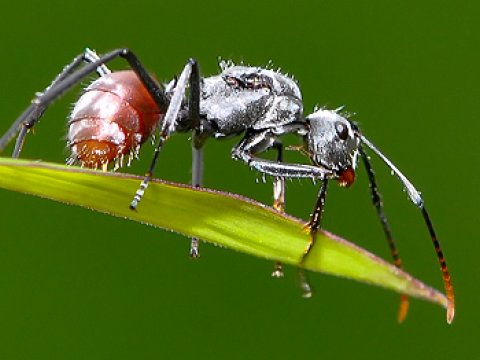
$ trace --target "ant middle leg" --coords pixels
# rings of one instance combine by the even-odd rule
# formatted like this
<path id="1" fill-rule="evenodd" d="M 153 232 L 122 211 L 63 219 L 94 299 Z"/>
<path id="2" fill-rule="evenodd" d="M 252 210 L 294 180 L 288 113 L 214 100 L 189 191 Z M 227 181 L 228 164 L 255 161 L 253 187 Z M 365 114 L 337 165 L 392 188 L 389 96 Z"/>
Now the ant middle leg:
<path id="1" fill-rule="evenodd" d="M 203 147 L 195 147 L 195 134 L 193 135 L 192 154 L 192 186 L 199 189 L 203 184 L 203 164 L 204 166 L 203 157 Z M 199 248 L 199 239 L 195 237 L 191 238 L 189 254 L 191 258 L 196 258 L 200 257 Z"/>
<path id="2" fill-rule="evenodd" d="M 286 212 L 285 211 L 285 178 L 281 176 L 275 176 L 273 183 L 273 198 L 274 196 L 273 208 L 282 213 Z M 283 162 L 283 144 L 278 140 L 273 144 L 273 148 L 277 151 L 277 162 Z M 272 273 L 273 277 L 279 278 L 284 276 L 283 268 L 283 264 L 281 262 L 277 261 L 274 266 L 274 269 Z"/>
<path id="3" fill-rule="evenodd" d="M 136 210 L 152 178 L 158 159 L 159 154 L 165 142 L 174 131 L 177 118 L 181 110 L 186 91 L 188 85 L 195 85 L 196 80 L 194 79 L 199 72 L 197 62 L 191 58 L 185 66 L 178 80 L 160 128 L 157 142 L 152 160 L 149 168 L 145 175 L 130 204 L 130 210 Z M 196 101 L 197 96 L 190 96 L 190 105 Z M 198 89 L 194 90 L 194 94 L 197 90 L 199 99 L 199 79 L 197 85 Z"/>
<path id="4" fill-rule="evenodd" d="M 193 130 L 192 141 L 192 186 L 197 188 L 203 186 L 203 171 L 204 167 L 203 152 L 203 145 L 206 139 L 201 135 L 200 122 L 200 73 L 198 64 L 194 63 L 192 67 L 192 72 L 190 76 L 190 82 L 189 87 L 190 91 L 189 95 L 189 120 L 191 121 Z M 199 248 L 199 239 L 195 237 L 191 238 L 189 254 L 191 258 L 196 258 L 200 257 Z"/>

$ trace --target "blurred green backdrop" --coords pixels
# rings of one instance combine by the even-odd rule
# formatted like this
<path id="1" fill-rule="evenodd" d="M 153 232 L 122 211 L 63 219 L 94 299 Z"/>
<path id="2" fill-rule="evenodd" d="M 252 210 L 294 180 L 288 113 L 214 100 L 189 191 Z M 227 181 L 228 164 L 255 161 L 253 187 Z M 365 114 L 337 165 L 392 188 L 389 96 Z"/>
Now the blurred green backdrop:
<path id="1" fill-rule="evenodd" d="M 66 63 L 87 45 L 103 52 L 122 46 L 131 47 L 158 78 L 166 81 L 180 71 L 188 56 L 198 58 L 204 74 L 216 73 L 218 57 L 262 65 L 269 61 L 295 76 L 301 85 L 307 114 L 316 104 L 333 108 L 345 104 L 366 133 L 407 175 L 423 192 L 450 266 L 457 295 L 457 316 L 452 327 L 446 324 L 443 308 L 412 299 L 410 315 L 402 326 L 395 323 L 399 296 L 384 290 L 318 274 L 310 275 L 316 294 L 311 300 L 303 300 L 296 285 L 296 269 L 287 268 L 284 280 L 271 279 L 272 263 L 208 245 L 201 246 L 202 258 L 194 262 L 187 257 L 188 240 L 178 235 L 85 210 L 0 190 L 0 359 L 129 359 L 172 358 L 368 358 L 372 359 L 449 358 L 473 358 L 478 352 L 478 330 L 479 270 L 476 262 L 480 247 L 474 232 L 478 221 L 478 133 L 480 129 L 478 24 L 480 4 L 470 1 L 405 1 L 401 3 L 378 1 L 244 1 L 240 2 L 188 1 L 86 1 L 79 2 L 36 1 L 2 4 L 0 35 L 2 80 L 0 84 L 0 132 L 4 131 L 27 105 L 35 92 L 43 89 Z M 380 162 L 374 159 L 387 212 L 408 271 L 437 288 L 443 288 L 437 262 L 419 212 L 408 202 L 399 185 Z M 356 185 L 347 191 L 331 185 L 324 222 L 324 227 L 388 259 L 389 254 L 370 199 L 365 173 L 360 169 Z M 240 163 L 230 161 L 230 150 L 235 141 L 210 141 L 206 149 L 206 186 L 243 194 L 270 204 L 272 182 L 262 183 L 261 178 Z M 26 144 L 23 157 L 63 162 L 67 154 L 64 143 L 65 119 L 81 87 L 53 105 Z M 187 135 L 171 138 L 161 155 L 158 177 L 181 182 L 190 181 L 190 143 Z M 306 219 L 311 209 L 317 188 L 307 181 L 291 181 L 287 189 L 287 212 Z M 143 173 L 153 148 L 146 145 L 140 161 L 127 171 Z M 111 67 L 125 68 L 123 61 L 116 61 Z"/>

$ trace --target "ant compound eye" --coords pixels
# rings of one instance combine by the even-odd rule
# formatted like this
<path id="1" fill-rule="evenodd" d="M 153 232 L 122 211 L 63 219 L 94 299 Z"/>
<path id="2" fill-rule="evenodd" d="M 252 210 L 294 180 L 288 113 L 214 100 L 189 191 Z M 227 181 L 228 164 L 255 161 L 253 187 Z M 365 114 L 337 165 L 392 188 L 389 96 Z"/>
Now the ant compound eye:
<path id="1" fill-rule="evenodd" d="M 347 139 L 349 134 L 347 125 L 342 122 L 338 121 L 336 122 L 335 123 L 335 127 L 337 134 L 341 140 L 345 140 Z"/>

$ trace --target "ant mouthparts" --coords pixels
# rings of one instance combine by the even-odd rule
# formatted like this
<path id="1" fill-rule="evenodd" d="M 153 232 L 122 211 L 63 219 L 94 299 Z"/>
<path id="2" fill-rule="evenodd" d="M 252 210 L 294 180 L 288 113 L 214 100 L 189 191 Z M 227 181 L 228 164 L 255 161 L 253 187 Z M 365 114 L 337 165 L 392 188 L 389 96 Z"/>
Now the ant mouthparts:
<path id="1" fill-rule="evenodd" d="M 339 185 L 342 187 L 349 187 L 354 183 L 355 179 L 355 172 L 352 167 L 348 167 L 340 172 L 340 175 L 338 179 Z"/>

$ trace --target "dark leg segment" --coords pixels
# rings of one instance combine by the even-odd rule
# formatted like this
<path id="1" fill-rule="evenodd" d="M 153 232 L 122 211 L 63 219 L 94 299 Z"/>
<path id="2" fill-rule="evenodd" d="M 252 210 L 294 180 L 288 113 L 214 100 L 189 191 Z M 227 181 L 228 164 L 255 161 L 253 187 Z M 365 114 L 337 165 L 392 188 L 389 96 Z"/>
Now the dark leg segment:
<path id="1" fill-rule="evenodd" d="M 329 170 L 320 167 L 300 164 L 292 164 L 281 162 L 262 159 L 254 156 L 256 154 L 264 151 L 276 145 L 276 135 L 268 130 L 259 133 L 247 133 L 243 140 L 233 149 L 232 156 L 236 159 L 242 160 L 252 167 L 259 171 L 276 177 L 276 184 L 279 178 L 286 178 L 295 177 L 299 178 L 304 177 L 316 179 L 318 178 L 322 179 L 322 185 L 314 212 L 308 225 L 310 230 L 311 237 L 311 241 L 304 255 L 303 262 L 313 244 L 317 229 L 320 227 L 320 218 L 323 207 L 326 192 L 327 178 L 336 176 Z M 308 298 L 312 296 L 312 291 L 304 272 L 301 268 L 298 273 L 300 286 L 304 297 Z M 273 275 L 275 276 L 277 268 L 275 268 Z M 293 124 L 291 131 L 296 129 Z M 279 183 L 278 187 L 284 186 Z"/>
<path id="2" fill-rule="evenodd" d="M 16 132 L 21 125 L 25 128 L 24 133 L 34 126 L 48 106 L 67 91 L 80 82 L 104 64 L 120 56 L 125 59 L 138 76 L 157 104 L 162 109 L 166 109 L 168 105 L 169 101 L 162 86 L 158 85 L 148 73 L 135 55 L 128 49 L 117 49 L 99 57 L 97 60 L 86 65 L 77 71 L 74 71 L 84 59 L 84 53 L 76 57 L 72 63 L 66 67 L 53 83 L 45 91 L 34 99 L 31 106 L 18 118 L 4 136 L 0 139 L 0 152 Z M 18 142 L 17 154 L 19 152 L 23 141 L 24 135 Z"/>
<path id="3" fill-rule="evenodd" d="M 195 148 L 195 146 L 192 146 L 192 187 L 201 187 L 203 184 L 203 148 Z M 190 257 L 195 258 L 200 257 L 199 248 L 199 238 L 191 238 L 190 248 L 189 253 Z"/>
<path id="4" fill-rule="evenodd" d="M 311 243 L 306 251 L 307 255 L 314 243 L 316 234 L 318 230 L 321 226 L 321 222 L 322 214 L 324 210 L 325 201 L 327 189 L 328 181 L 327 179 L 322 180 L 320 188 L 317 197 L 316 203 L 312 213 L 308 224 L 308 228 L 311 236 Z"/>
<path id="5" fill-rule="evenodd" d="M 145 176 L 130 205 L 130 209 L 135 210 L 140 202 L 149 183 L 152 178 L 159 154 L 164 144 L 174 129 L 175 123 L 182 104 L 188 83 L 191 78 L 192 70 L 196 63 L 192 58 L 184 68 L 179 78 L 161 126 L 160 132 L 152 161 L 148 171 Z"/>
<path id="6" fill-rule="evenodd" d="M 201 133 L 200 124 L 200 75 L 198 63 L 194 62 L 192 65 L 192 69 L 190 77 L 189 94 L 189 118 L 193 125 L 192 148 L 192 187 L 201 187 L 203 184 L 203 142 L 199 134 Z M 197 258 L 200 256 L 199 251 L 199 238 L 191 238 L 190 252 L 189 253 L 192 258 Z"/>
<path id="7" fill-rule="evenodd" d="M 307 226 L 310 234 L 310 241 L 302 259 L 301 263 L 303 263 L 314 245 L 318 229 L 320 229 L 321 225 L 321 220 L 324 209 L 326 194 L 327 190 L 328 180 L 324 179 L 321 183 L 317 198 L 316 203 Z M 311 288 L 309 284 L 303 271 L 299 272 L 299 279 L 303 294 L 304 297 L 311 297 L 312 293 Z"/>
<path id="8" fill-rule="evenodd" d="M 278 176 L 274 178 L 273 187 L 273 192 L 274 198 L 273 207 L 280 212 L 285 212 L 285 178 Z M 281 142 L 278 141 L 273 144 L 273 148 L 277 151 L 277 162 L 283 162 L 283 146 Z M 274 266 L 274 269 L 271 276 L 278 278 L 284 276 L 282 263 L 277 261 Z"/>
<path id="9" fill-rule="evenodd" d="M 431 238 L 439 262 L 448 301 L 447 308 L 447 322 L 450 323 L 453 321 L 455 309 L 455 299 L 453 287 L 450 274 L 448 270 L 444 256 L 432 224 L 429 217 L 428 213 L 425 208 L 423 199 L 418 191 L 413 185 L 396 167 L 392 162 L 369 141 L 366 137 L 359 133 L 362 143 L 369 147 L 377 156 L 381 158 L 384 162 L 397 177 L 401 182 L 409 197 L 416 207 L 420 209 Z"/>
<path id="10" fill-rule="evenodd" d="M 72 73 L 81 65 L 82 61 L 89 63 L 97 61 L 99 58 L 97 54 L 93 50 L 86 48 L 83 55 L 79 55 L 68 65 L 64 69 L 44 91 L 43 94 L 49 90 Z M 29 127 L 28 124 L 24 123 L 17 138 L 14 150 L 12 156 L 14 158 L 18 158 L 23 147 L 24 141 L 26 136 L 46 110 L 46 105 L 41 109 L 34 99 L 31 106 L 38 108 L 33 110 L 36 114 L 37 119 Z M 100 77 L 110 73 L 112 73 L 104 63 L 95 70 Z"/>
<path id="11" fill-rule="evenodd" d="M 403 268 L 400 256 L 387 219 L 384 212 L 383 203 L 376 183 L 375 174 L 367 155 L 360 146 L 359 150 L 368 176 L 372 199 L 373 204 L 375 207 L 385 235 L 393 260 L 394 265 L 399 269 Z M 398 321 L 403 322 L 408 312 L 409 302 L 407 294 L 401 294 L 399 311 L 398 316 Z"/>
<path id="12" fill-rule="evenodd" d="M 62 71 L 42 93 L 38 93 L 35 98 L 31 101 L 31 105 L 18 117 L 4 135 L 0 139 L 0 151 L 1 153 L 4 149 L 15 136 L 20 131 L 12 157 L 18 158 L 25 137 L 29 129 L 33 127 L 33 124 L 25 123 L 25 119 L 34 118 L 40 118 L 46 109 L 46 106 L 40 106 L 38 99 L 44 94 L 57 84 L 62 81 L 67 77 L 81 65 L 83 60 L 83 54 L 82 54 L 75 57 L 70 64 L 64 67 Z"/>

